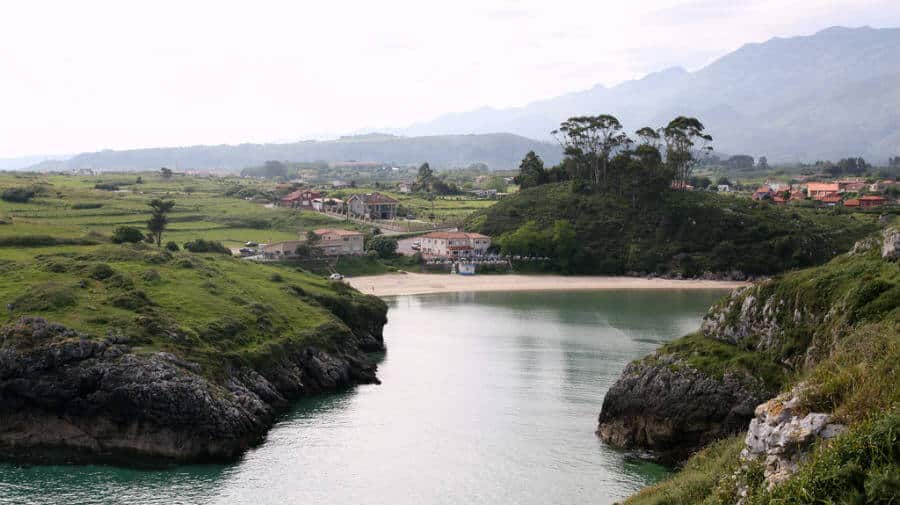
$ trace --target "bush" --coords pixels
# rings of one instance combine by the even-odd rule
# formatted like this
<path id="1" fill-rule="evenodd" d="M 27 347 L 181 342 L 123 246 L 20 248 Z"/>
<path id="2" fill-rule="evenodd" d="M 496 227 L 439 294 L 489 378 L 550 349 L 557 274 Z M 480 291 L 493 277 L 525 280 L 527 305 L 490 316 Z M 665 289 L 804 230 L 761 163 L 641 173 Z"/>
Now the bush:
<path id="1" fill-rule="evenodd" d="M 274 273 L 270 276 L 270 280 L 274 282 L 283 282 L 284 278 L 278 273 Z"/>
<path id="2" fill-rule="evenodd" d="M 16 235 L 12 236 L 0 237 L 0 247 L 10 246 L 29 247 L 64 245 L 96 245 L 97 241 L 85 238 L 60 238 L 47 235 Z"/>
<path id="3" fill-rule="evenodd" d="M 376 235 L 370 239 L 367 245 L 367 251 L 373 251 L 381 258 L 389 258 L 395 255 L 397 248 L 397 240 L 383 235 Z"/>
<path id="4" fill-rule="evenodd" d="M 25 293 L 14 300 L 11 304 L 14 311 L 19 312 L 27 312 L 46 311 L 64 308 L 76 304 L 77 300 L 75 290 L 71 287 L 62 285 L 55 283 L 48 283 L 30 287 Z"/>
<path id="5" fill-rule="evenodd" d="M 113 242 L 118 244 L 123 243 L 137 243 L 144 240 L 144 234 L 140 229 L 129 226 L 120 226 L 115 229 L 111 238 Z"/>
<path id="6" fill-rule="evenodd" d="M 120 189 L 118 185 L 117 184 L 107 183 L 98 183 L 93 187 L 96 189 L 110 191 L 116 191 Z"/>
<path id="7" fill-rule="evenodd" d="M 180 250 L 180 249 L 177 243 L 173 241 L 170 241 L 166 243 L 166 249 L 172 252 L 176 252 Z"/>
<path id="8" fill-rule="evenodd" d="M 74 210 L 78 210 L 95 209 L 103 207 L 103 203 L 77 203 L 70 206 Z"/>
<path id="9" fill-rule="evenodd" d="M 209 241 L 202 239 L 196 239 L 184 244 L 184 249 L 194 253 L 202 253 L 211 252 L 231 255 L 231 251 L 220 242 L 216 241 Z"/>
<path id="10" fill-rule="evenodd" d="M 36 195 L 35 191 L 27 188 L 11 188 L 3 191 L 0 195 L 0 199 L 10 202 L 19 203 L 26 203 Z"/>
<path id="11" fill-rule="evenodd" d="M 89 277 L 96 280 L 103 280 L 108 278 L 115 274 L 115 270 L 106 263 L 96 263 L 91 269 L 89 273 Z"/>

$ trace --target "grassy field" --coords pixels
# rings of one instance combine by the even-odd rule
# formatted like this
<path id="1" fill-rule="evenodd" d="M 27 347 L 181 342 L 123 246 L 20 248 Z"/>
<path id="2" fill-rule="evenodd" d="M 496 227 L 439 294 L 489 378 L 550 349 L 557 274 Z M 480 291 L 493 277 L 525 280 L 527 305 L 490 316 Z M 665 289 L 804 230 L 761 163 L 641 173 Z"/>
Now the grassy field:
<path id="1" fill-rule="evenodd" d="M 141 174 L 143 184 L 134 184 L 135 176 L 116 175 L 97 177 L 43 176 L 0 174 L 0 190 L 15 187 L 39 187 L 42 192 L 28 203 L 0 202 L 0 219 L 8 223 L 0 226 L 0 243 L 9 237 L 43 235 L 58 238 L 81 238 L 102 241 L 118 226 L 132 226 L 144 229 L 149 216 L 148 201 L 153 198 L 171 199 L 177 204 L 170 216 L 169 231 L 164 234 L 164 241 L 172 240 L 179 244 L 198 238 L 220 241 L 233 248 L 248 241 L 265 242 L 295 239 L 310 229 L 324 227 L 353 227 L 347 223 L 314 213 L 281 208 L 267 208 L 262 204 L 225 194 L 236 185 L 265 187 L 259 183 L 236 179 L 217 179 L 176 176 L 166 180 L 155 174 Z M 121 188 L 115 191 L 95 189 L 95 184 L 114 184 Z"/>

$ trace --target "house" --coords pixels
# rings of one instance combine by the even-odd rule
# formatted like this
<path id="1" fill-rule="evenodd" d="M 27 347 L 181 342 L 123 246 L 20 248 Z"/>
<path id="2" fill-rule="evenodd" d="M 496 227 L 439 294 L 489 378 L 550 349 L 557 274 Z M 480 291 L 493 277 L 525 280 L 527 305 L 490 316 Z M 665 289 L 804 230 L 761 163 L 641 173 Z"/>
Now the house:
<path id="1" fill-rule="evenodd" d="M 386 195 L 375 192 L 373 193 L 352 195 L 347 201 L 348 206 L 351 213 L 357 216 L 374 219 L 396 219 L 398 200 L 392 198 Z"/>
<path id="2" fill-rule="evenodd" d="M 336 198 L 314 198 L 311 203 L 313 210 L 317 211 L 322 212 L 326 210 L 333 211 L 341 211 L 344 201 Z"/>
<path id="3" fill-rule="evenodd" d="M 835 206 L 841 202 L 841 196 L 836 193 L 829 193 L 824 196 L 820 201 L 824 203 L 827 206 Z"/>
<path id="4" fill-rule="evenodd" d="M 759 201 L 772 199 L 774 193 L 770 187 L 765 185 L 760 187 L 752 194 L 751 199 Z"/>
<path id="5" fill-rule="evenodd" d="M 786 204 L 788 200 L 784 198 L 781 194 L 775 194 L 772 198 L 772 202 L 777 205 L 784 205 Z"/>
<path id="6" fill-rule="evenodd" d="M 789 201 L 800 201 L 804 200 L 806 196 L 804 192 L 803 191 L 798 189 L 799 190 L 792 190 L 790 193 Z"/>
<path id="7" fill-rule="evenodd" d="M 426 256 L 446 258 L 472 258 L 484 256 L 491 244 L 491 237 L 477 233 L 459 232 L 432 232 L 421 237 L 421 252 Z"/>
<path id="8" fill-rule="evenodd" d="M 476 189 L 468 191 L 471 194 L 479 198 L 493 198 L 497 197 L 498 191 L 495 189 Z"/>
<path id="9" fill-rule="evenodd" d="M 275 259 L 296 256 L 296 248 L 304 241 L 296 240 L 262 244 L 259 247 L 260 254 L 269 259 Z"/>
<path id="10" fill-rule="evenodd" d="M 296 190 L 281 198 L 279 201 L 280 206 L 289 207 L 312 208 L 312 200 L 322 197 L 319 192 L 311 190 Z"/>
<path id="11" fill-rule="evenodd" d="M 808 196 L 814 200 L 823 200 L 826 196 L 839 194 L 840 190 L 840 187 L 838 183 L 820 183 L 810 182 L 807 186 Z"/>
<path id="12" fill-rule="evenodd" d="M 885 197 L 878 195 L 867 195 L 860 198 L 860 206 L 862 209 L 866 209 L 877 206 L 883 205 L 887 203 L 887 199 Z"/>
<path id="13" fill-rule="evenodd" d="M 312 231 L 320 239 L 311 246 L 316 248 L 325 256 L 360 255 L 364 253 L 364 234 L 357 231 L 338 229 L 317 229 Z"/>
<path id="14" fill-rule="evenodd" d="M 859 208 L 860 206 L 860 200 L 858 199 L 849 199 L 845 201 L 844 201 L 843 205 L 848 208 Z"/>
<path id="15" fill-rule="evenodd" d="M 721 184 L 717 185 L 717 191 L 720 192 L 730 192 L 732 191 L 730 185 L 726 184 Z"/>
<path id="16" fill-rule="evenodd" d="M 410 184 L 405 182 L 401 182 L 398 186 L 398 189 L 400 193 L 410 193 L 412 188 Z"/>
<path id="17" fill-rule="evenodd" d="M 867 182 L 861 181 L 839 181 L 838 183 L 842 191 L 846 192 L 857 193 L 865 190 L 868 186 Z"/>

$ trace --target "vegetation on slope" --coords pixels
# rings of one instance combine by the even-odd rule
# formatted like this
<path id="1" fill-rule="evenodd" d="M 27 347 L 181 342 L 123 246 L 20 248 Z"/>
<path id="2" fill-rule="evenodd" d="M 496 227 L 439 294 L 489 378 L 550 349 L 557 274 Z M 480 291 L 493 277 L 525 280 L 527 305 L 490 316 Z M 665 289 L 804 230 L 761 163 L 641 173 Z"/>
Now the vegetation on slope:
<path id="1" fill-rule="evenodd" d="M 768 489 L 762 477 L 761 463 L 739 463 L 738 454 L 744 437 L 736 437 L 695 454 L 676 475 L 629 498 L 627 504 L 732 504 L 737 502 L 739 486 L 746 486 L 747 504 L 891 503 L 900 493 L 900 270 L 897 263 L 883 259 L 874 240 L 869 240 L 856 250 L 822 266 L 788 274 L 746 289 L 711 309 L 710 314 L 723 325 L 717 332 L 752 328 L 756 331 L 730 333 L 743 336 L 733 344 L 699 334 L 680 339 L 664 347 L 661 352 L 681 356 L 689 365 L 712 375 L 737 368 L 767 379 L 784 390 L 803 381 L 802 409 L 812 412 L 832 412 L 836 420 L 851 426 L 848 432 L 832 440 L 817 443 L 798 473 L 781 485 Z"/>
<path id="2" fill-rule="evenodd" d="M 854 242 L 876 228 L 872 216 L 850 215 L 838 209 L 821 210 L 778 207 L 745 199 L 707 193 L 671 191 L 661 193 L 656 201 L 639 208 L 633 208 L 630 202 L 613 194 L 575 192 L 570 181 L 529 188 L 502 200 L 493 206 L 473 214 L 466 222 L 467 229 L 497 236 L 502 244 L 505 234 L 510 234 L 534 221 L 538 228 L 548 229 L 561 219 L 574 225 L 577 245 L 570 258 L 555 258 L 558 267 L 572 272 L 595 274 L 679 274 L 692 277 L 706 273 L 727 274 L 735 272 L 751 275 L 767 275 L 791 269 L 819 264 L 850 248 Z M 550 245 L 539 242 L 534 245 L 534 252 L 554 256 Z"/>
<path id="3" fill-rule="evenodd" d="M 27 260 L 4 260 L 0 265 L 4 281 L 0 286 L 0 297 L 6 309 L 0 316 L 0 325 L 23 315 L 37 315 L 98 338 L 111 338 L 128 343 L 139 352 L 164 350 L 204 365 L 204 369 L 216 373 L 229 363 L 247 363 L 262 359 L 281 345 L 290 343 L 313 344 L 325 350 L 339 349 L 343 339 L 350 338 L 349 328 L 364 330 L 369 328 L 366 318 L 375 321 L 383 319 L 385 308 L 380 300 L 359 293 L 343 285 L 289 269 L 240 261 L 220 254 L 173 253 L 143 244 L 128 245 L 106 245 L 76 252 L 48 252 Z"/>

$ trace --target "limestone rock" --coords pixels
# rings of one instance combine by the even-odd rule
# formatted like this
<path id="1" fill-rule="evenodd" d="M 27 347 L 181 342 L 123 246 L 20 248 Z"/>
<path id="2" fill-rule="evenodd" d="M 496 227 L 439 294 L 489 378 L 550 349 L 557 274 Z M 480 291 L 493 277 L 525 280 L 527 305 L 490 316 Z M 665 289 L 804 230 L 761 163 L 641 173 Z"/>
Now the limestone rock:
<path id="1" fill-rule="evenodd" d="M 826 413 L 803 413 L 799 407 L 802 386 L 788 393 L 780 395 L 758 406 L 750 423 L 745 440 L 745 446 L 740 457 L 745 461 L 764 459 L 764 477 L 770 488 L 785 480 L 797 471 L 800 464 L 806 457 L 812 444 L 818 440 L 833 438 L 847 430 L 844 425 L 831 422 L 831 416 Z"/>
<path id="2" fill-rule="evenodd" d="M 883 235 L 882 258 L 889 260 L 895 260 L 900 258 L 900 229 L 890 227 L 884 230 Z"/>
<path id="3" fill-rule="evenodd" d="M 721 378 L 711 377 L 670 356 L 656 356 L 652 359 L 632 363 L 627 366 L 622 375 L 606 394 L 598 421 L 597 433 L 603 441 L 617 448 L 650 450 L 659 460 L 678 463 L 698 448 L 723 436 L 743 431 L 754 414 L 754 406 L 771 395 L 755 379 L 739 373 L 727 373 Z"/>

